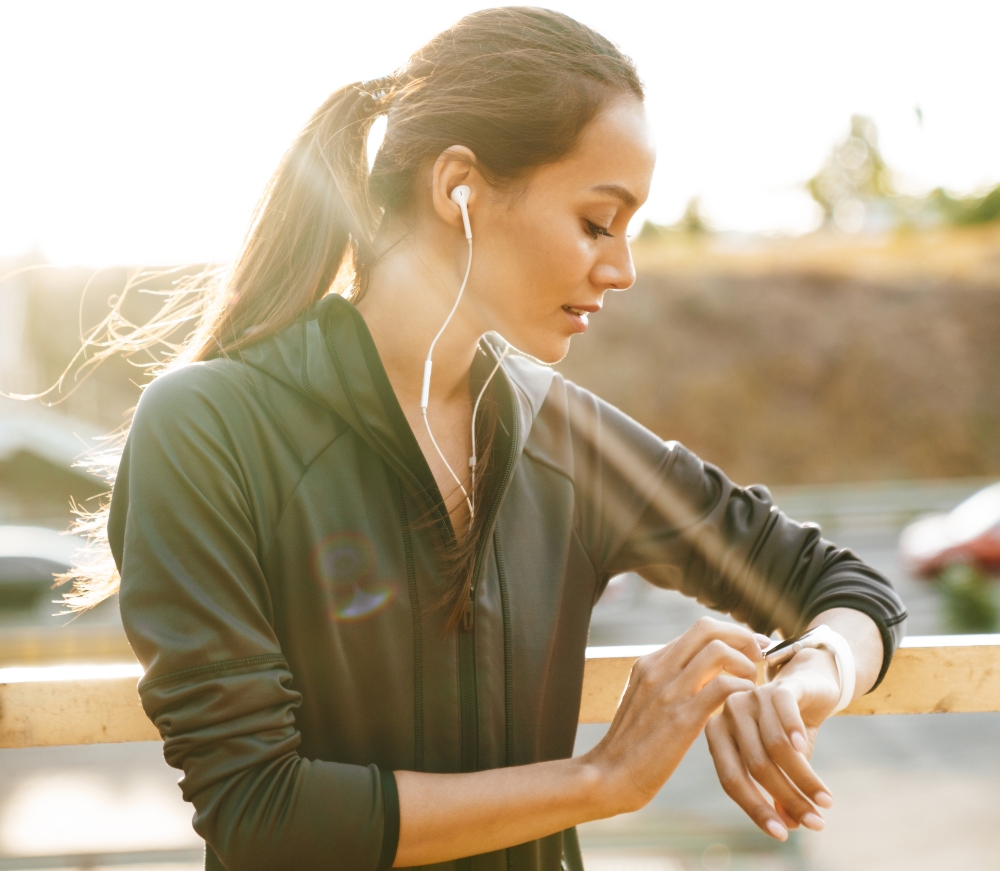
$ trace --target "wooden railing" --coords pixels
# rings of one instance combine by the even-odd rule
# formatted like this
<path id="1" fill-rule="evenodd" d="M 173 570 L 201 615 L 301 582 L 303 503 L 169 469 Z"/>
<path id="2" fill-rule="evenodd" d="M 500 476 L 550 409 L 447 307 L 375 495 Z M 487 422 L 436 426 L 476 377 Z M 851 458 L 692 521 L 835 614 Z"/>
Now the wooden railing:
<path id="1" fill-rule="evenodd" d="M 142 712 L 135 687 L 142 671 L 137 663 L 118 665 L 17 667 L 0 669 L 0 748 L 159 740 L 159 735 Z M 1000 711 L 1000 635 L 911 637 L 902 644 L 880 688 L 850 705 L 841 715 L 935 713 Z M 604 723 L 612 719 L 636 658 L 657 648 L 653 646 L 588 648 L 580 716 L 581 723 Z"/>
<path id="2" fill-rule="evenodd" d="M 1000 635 L 967 635 L 963 636 L 916 636 L 905 639 L 883 681 L 875 691 L 854 701 L 840 715 L 955 713 L 1000 711 Z M 584 723 L 602 723 L 611 721 L 626 685 L 631 667 L 637 657 L 657 648 L 649 647 L 588 648 L 580 721 Z"/>
<path id="3" fill-rule="evenodd" d="M 135 658 L 121 625 L 84 624 L 78 620 L 62 625 L 4 627 L 0 634 L 0 670 L 7 666 L 34 665 L 53 665 L 73 662 L 92 663 L 119 663 L 134 662 Z"/>

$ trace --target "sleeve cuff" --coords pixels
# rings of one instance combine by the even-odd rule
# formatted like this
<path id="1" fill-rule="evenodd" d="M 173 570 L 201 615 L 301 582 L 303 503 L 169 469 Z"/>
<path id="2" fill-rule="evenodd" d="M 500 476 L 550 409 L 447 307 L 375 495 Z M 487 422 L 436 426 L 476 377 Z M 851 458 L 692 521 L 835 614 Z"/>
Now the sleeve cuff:
<path id="1" fill-rule="evenodd" d="M 391 868 L 394 862 L 398 845 L 400 821 L 398 791 L 395 777 L 393 772 L 379 769 L 381 788 L 383 812 L 383 835 L 382 846 L 377 871 L 386 871 Z"/>

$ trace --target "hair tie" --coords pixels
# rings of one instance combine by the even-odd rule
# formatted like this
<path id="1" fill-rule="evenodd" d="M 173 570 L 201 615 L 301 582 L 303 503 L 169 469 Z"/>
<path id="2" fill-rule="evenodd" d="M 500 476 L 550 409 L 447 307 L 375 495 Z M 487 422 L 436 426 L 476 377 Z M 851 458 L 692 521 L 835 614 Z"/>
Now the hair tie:
<path id="1" fill-rule="evenodd" d="M 384 101 L 399 82 L 394 72 L 393 73 L 382 77 L 362 82 L 358 86 L 358 90 L 377 102 Z"/>

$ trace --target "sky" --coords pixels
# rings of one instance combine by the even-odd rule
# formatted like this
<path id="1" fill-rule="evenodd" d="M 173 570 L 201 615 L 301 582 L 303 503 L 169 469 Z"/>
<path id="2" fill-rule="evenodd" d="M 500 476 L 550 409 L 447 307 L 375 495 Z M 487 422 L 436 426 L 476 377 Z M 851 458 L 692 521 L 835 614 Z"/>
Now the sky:
<path id="1" fill-rule="evenodd" d="M 212 2 L 132 0 L 125 3 L 0 0 L 0 258 L 38 251 L 52 263 L 87 265 L 228 261 L 236 254 L 254 204 L 285 148 L 314 109 L 340 84 L 386 75 L 429 38 L 481 4 L 459 0 L 424 2 Z M 990 0 L 937 2 L 781 0 L 616 0 L 548 3 L 598 29 L 633 56 L 648 90 L 647 106 L 659 149 L 650 201 L 633 222 L 673 223 L 695 195 L 714 228 L 749 233 L 804 233 L 816 228 L 820 214 L 801 186 L 848 130 L 852 113 L 870 114 L 878 126 L 882 151 L 904 191 L 921 192 L 940 185 L 956 192 L 976 192 L 1000 181 L 1000 122 L 996 35 L 1000 30 L 1000 3 Z"/>

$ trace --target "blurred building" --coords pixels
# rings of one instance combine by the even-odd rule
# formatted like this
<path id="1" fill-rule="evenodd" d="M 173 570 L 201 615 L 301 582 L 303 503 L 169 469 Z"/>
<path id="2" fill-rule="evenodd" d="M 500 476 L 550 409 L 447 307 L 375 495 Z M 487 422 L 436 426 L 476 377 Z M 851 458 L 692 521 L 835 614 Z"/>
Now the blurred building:
<path id="1" fill-rule="evenodd" d="M 133 361 L 115 358 L 93 369 L 85 364 L 93 349 L 87 347 L 85 340 L 109 313 L 109 303 L 121 294 L 134 271 L 119 267 L 98 270 L 51 268 L 35 255 L 17 261 L 0 262 L 0 514 L 0 524 L 29 524 L 65 528 L 72 518 L 71 499 L 87 507 L 97 495 L 108 491 L 104 481 L 86 468 L 82 462 L 127 420 L 128 410 L 134 406 L 147 373 Z M 140 322 L 158 309 L 163 297 L 133 292 L 129 297 L 128 315 Z M 144 285 L 155 291 L 169 288 L 169 281 L 153 278 Z"/>

